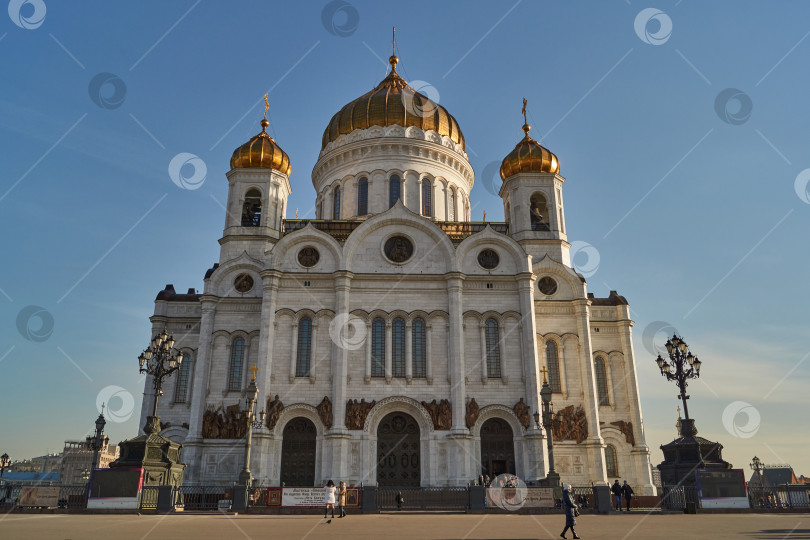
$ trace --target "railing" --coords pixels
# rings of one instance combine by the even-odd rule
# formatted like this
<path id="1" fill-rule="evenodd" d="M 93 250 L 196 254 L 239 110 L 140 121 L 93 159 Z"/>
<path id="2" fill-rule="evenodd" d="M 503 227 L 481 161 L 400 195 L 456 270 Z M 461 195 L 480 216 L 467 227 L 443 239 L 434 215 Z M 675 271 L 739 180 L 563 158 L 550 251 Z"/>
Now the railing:
<path id="1" fill-rule="evenodd" d="M 405 510 L 466 510 L 469 504 L 468 487 L 447 487 L 443 488 L 417 487 L 408 488 L 384 487 L 379 487 L 376 492 L 376 503 L 377 509 L 384 510 L 400 509 Z M 403 500 L 401 506 L 397 502 L 398 493 L 402 495 Z"/>
<path id="2" fill-rule="evenodd" d="M 661 509 L 672 510 L 686 510 L 688 503 L 694 503 L 696 508 L 700 508 L 700 503 L 696 486 L 683 486 L 685 485 L 669 486 L 664 485 L 662 489 L 661 504 Z"/>
<path id="3" fill-rule="evenodd" d="M 88 484 L 83 485 L 62 485 L 60 488 L 58 503 L 60 508 L 75 509 L 86 508 L 88 495 Z"/>
<path id="4" fill-rule="evenodd" d="M 159 486 L 144 486 L 141 491 L 140 504 L 140 509 L 156 509 L 158 500 Z"/>
<path id="5" fill-rule="evenodd" d="M 752 508 L 760 510 L 777 510 L 795 508 L 810 508 L 810 485 L 801 484 L 797 485 L 790 485 L 785 484 L 776 486 L 749 486 L 749 497 Z"/>
<path id="6" fill-rule="evenodd" d="M 227 500 L 232 502 L 233 498 L 233 487 L 193 486 L 181 486 L 176 488 L 176 505 L 187 511 L 203 511 L 218 510 L 220 501 Z"/>
<path id="7" fill-rule="evenodd" d="M 309 225 L 332 236 L 339 241 L 345 241 L 352 232 L 361 224 L 364 220 L 283 220 L 283 234 L 288 234 L 304 228 Z M 443 230 L 454 244 L 458 244 L 464 239 L 483 230 L 489 225 L 496 233 L 509 234 L 509 224 L 504 222 L 459 222 L 437 221 L 436 225 Z"/>
<path id="8" fill-rule="evenodd" d="M 21 497 L 22 485 L 8 483 L 0 486 L 0 506 L 4 507 L 7 506 L 13 506 L 17 500 Z"/>

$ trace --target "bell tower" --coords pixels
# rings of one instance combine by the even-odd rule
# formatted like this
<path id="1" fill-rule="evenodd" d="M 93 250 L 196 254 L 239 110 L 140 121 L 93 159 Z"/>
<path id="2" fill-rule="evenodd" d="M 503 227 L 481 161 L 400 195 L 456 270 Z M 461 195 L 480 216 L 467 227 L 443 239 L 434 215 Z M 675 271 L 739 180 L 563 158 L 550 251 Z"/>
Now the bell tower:
<path id="1" fill-rule="evenodd" d="M 510 234 L 533 257 L 534 263 L 546 256 L 570 267 L 570 245 L 567 240 L 562 193 L 562 186 L 565 180 L 559 173 L 560 167 L 556 156 L 528 135 L 531 128 L 526 121 L 526 98 L 523 102 L 524 124 L 522 128 L 525 136 L 504 159 L 499 170 L 503 183 L 498 195 L 503 199 L 505 220 L 510 224 Z"/>
<path id="2" fill-rule="evenodd" d="M 291 192 L 289 177 L 291 169 L 289 157 L 266 131 L 269 124 L 267 118 L 268 102 L 265 94 L 265 115 L 261 123 L 262 131 L 234 151 L 230 161 L 231 170 L 226 173 L 229 185 L 224 232 L 221 241 L 220 263 L 238 256 L 244 251 L 256 258 L 260 258 L 282 235 L 283 220 L 285 216 L 287 199 Z"/>

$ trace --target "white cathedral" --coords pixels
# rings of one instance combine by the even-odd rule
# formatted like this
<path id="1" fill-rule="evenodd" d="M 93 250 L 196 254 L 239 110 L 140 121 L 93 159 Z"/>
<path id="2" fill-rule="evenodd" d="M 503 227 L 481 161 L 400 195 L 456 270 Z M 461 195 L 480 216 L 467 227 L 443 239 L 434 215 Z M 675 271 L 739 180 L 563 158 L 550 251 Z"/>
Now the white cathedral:
<path id="1" fill-rule="evenodd" d="M 639 494 L 654 494 L 641 409 L 627 300 L 613 291 L 604 299 L 588 293 L 585 279 L 571 267 L 558 158 L 529 136 L 530 127 L 500 167 L 505 223 L 470 222 L 474 177 L 458 122 L 446 109 L 412 89 L 396 72 L 397 56 L 390 57 L 391 71 L 374 89 L 344 106 L 327 124 L 312 179 L 317 194 L 315 219 L 285 219 L 291 187 L 289 157 L 266 132 L 266 116 L 260 133 L 235 150 L 230 162 L 228 201 L 218 263 L 205 274 L 204 292 L 177 293 L 170 284 L 158 294 L 152 319 L 153 336 L 166 329 L 185 356 L 181 369 L 167 379 L 158 413 L 163 422 L 161 434 L 183 444 L 186 484 L 227 485 L 235 481 L 243 465 L 246 428 L 246 390 L 253 376 L 259 389 L 250 468 L 259 485 L 313 486 L 344 479 L 350 485 L 409 486 L 463 486 L 484 474 L 514 473 L 529 483 L 545 478 L 549 469 L 546 430 L 534 416 L 543 407 L 539 392 L 546 372 L 553 394 L 553 453 L 555 468 L 564 483 L 587 485 L 626 478 Z M 152 411 L 152 380 L 146 379 L 141 425 Z"/>

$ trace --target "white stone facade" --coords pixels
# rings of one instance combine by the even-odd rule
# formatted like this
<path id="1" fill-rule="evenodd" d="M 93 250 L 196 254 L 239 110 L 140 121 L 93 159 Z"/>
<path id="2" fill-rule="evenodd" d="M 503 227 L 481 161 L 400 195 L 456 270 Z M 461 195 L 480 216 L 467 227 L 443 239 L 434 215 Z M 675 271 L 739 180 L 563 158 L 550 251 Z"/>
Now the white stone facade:
<path id="1" fill-rule="evenodd" d="M 252 475 L 265 485 L 281 484 L 283 441 L 287 424 L 303 416 L 314 425 L 315 448 L 312 466 L 315 486 L 333 478 L 356 485 L 377 483 L 379 424 L 389 412 L 405 413 L 418 424 L 418 483 L 424 486 L 462 486 L 482 475 L 482 427 L 492 418 L 500 419 L 512 430 L 513 471 L 528 482 L 544 478 L 548 471 L 547 438 L 532 419 L 525 426 L 513 410 L 521 399 L 533 414 L 538 410 L 548 342 L 557 349 L 560 392 L 553 394 L 554 410 L 582 407 L 588 424 L 583 439 L 554 441 L 555 465 L 564 482 L 579 485 L 612 481 L 609 472 L 629 481 L 638 494 L 654 494 L 642 422 L 628 305 L 618 294 L 602 300 L 588 295 L 584 278 L 571 269 L 562 200 L 563 177 L 546 174 L 518 174 L 505 180 L 502 192 L 507 223 L 473 227 L 469 219 L 473 171 L 462 148 L 432 132 L 394 127 L 359 130 L 326 145 L 313 171 L 318 222 L 284 221 L 290 183 L 286 176 L 272 169 L 230 170 L 228 211 L 218 266 L 206 275 L 204 293 L 175 294 L 168 288 L 158 296 L 152 321 L 154 334 L 166 328 L 186 356 L 186 375 L 168 378 L 159 410 L 165 435 L 184 443 L 185 483 L 233 483 L 243 465 L 244 439 L 203 438 L 203 415 L 208 409 L 246 403 L 243 392 L 250 380 L 250 366 L 257 365 L 258 410 L 277 394 L 285 406 L 273 427 L 253 431 Z M 245 227 L 238 220 L 248 191 L 260 192 L 262 209 L 259 227 Z M 540 192 L 548 203 L 548 230 L 532 230 L 528 201 Z M 347 400 L 376 401 L 359 429 L 346 426 Z M 452 409 L 449 429 L 439 429 L 422 403 L 447 399 Z M 414 248 L 408 260 L 393 262 L 383 249 L 393 235 L 406 237 Z M 404 179 L 400 200 L 389 208 L 389 180 L 394 174 Z M 334 424 L 327 428 L 316 408 L 326 396 L 331 403 Z M 368 180 L 367 212 L 358 212 L 358 179 Z M 305 268 L 298 258 L 303 248 L 314 248 L 320 254 L 317 263 Z M 478 262 L 484 249 L 496 251 L 500 262 L 488 270 Z M 305 344 L 311 343 L 310 369 L 296 372 Z M 467 404 L 473 397 L 481 411 L 468 428 Z M 557 291 L 546 295 L 538 288 L 541 278 L 553 278 Z M 151 381 L 146 380 L 142 418 L 151 411 Z M 340 222 L 334 221 L 334 187 L 341 186 Z M 244 341 L 241 369 L 234 368 L 234 345 Z M 425 216 L 422 181 L 430 188 L 431 211 Z M 386 330 L 375 346 L 374 320 L 381 319 Z M 393 349 L 404 322 L 404 354 Z M 383 349 L 385 366 L 381 373 L 371 359 Z M 252 277 L 252 287 L 236 286 L 237 275 Z M 487 326 L 497 323 L 497 339 L 489 342 Z M 301 325 L 311 321 L 311 333 L 301 342 Z M 425 352 L 425 365 L 417 364 L 415 349 Z M 424 321 L 424 341 L 413 340 L 420 331 Z M 393 357 L 405 359 L 402 374 Z"/>

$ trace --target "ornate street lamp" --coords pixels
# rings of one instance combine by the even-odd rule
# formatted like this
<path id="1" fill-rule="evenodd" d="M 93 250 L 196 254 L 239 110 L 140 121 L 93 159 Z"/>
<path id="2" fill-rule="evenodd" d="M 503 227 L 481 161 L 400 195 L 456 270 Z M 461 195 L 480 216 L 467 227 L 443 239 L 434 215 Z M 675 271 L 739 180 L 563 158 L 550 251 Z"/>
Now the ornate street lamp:
<path id="1" fill-rule="evenodd" d="M 682 422 L 681 433 L 685 437 L 693 436 L 696 432 L 694 428 L 694 420 L 689 417 L 687 402 L 690 396 L 686 392 L 687 380 L 699 377 L 702 363 L 689 349 L 685 341 L 676 334 L 665 343 L 669 358 L 668 362 L 659 354 L 655 361 L 659 368 L 660 372 L 669 381 L 675 381 L 680 391 L 678 398 L 682 400 L 685 417 Z"/>
<path id="2" fill-rule="evenodd" d="M 139 372 L 151 375 L 153 379 L 155 392 L 152 415 L 148 419 L 143 431 L 147 434 L 160 432 L 160 422 L 157 412 L 159 395 L 163 395 L 162 387 L 164 379 L 180 368 L 183 360 L 183 353 L 174 349 L 174 337 L 167 335 L 165 328 L 162 333 L 155 336 L 150 343 L 149 347 L 138 357 L 140 367 Z"/>
<path id="3" fill-rule="evenodd" d="M 106 422 L 103 413 L 105 405 L 102 402 L 102 410 L 95 422 L 96 428 L 96 433 L 91 443 L 93 451 L 93 461 L 91 465 L 91 470 L 94 469 L 99 468 L 100 454 L 100 450 L 102 449 L 104 440 L 103 436 L 103 432 Z"/>
<path id="4" fill-rule="evenodd" d="M 252 432 L 257 423 L 254 417 L 254 409 L 255 403 L 258 393 L 255 376 L 257 369 L 255 363 L 250 370 L 252 373 L 252 378 L 246 390 L 246 403 L 247 407 L 246 414 L 246 432 L 245 459 L 243 468 L 239 475 L 238 484 L 241 486 L 250 486 L 252 482 L 252 478 L 249 466 L 250 460 L 252 437 Z"/>
<path id="5" fill-rule="evenodd" d="M 0 477 L 1 479 L 3 475 L 6 468 L 10 467 L 11 463 L 11 459 L 7 453 L 3 453 L 0 457 Z"/>
<path id="6" fill-rule="evenodd" d="M 549 469 L 545 482 L 546 487 L 557 487 L 561 485 L 559 475 L 554 468 L 553 443 L 552 422 L 553 424 L 553 403 L 551 402 L 552 392 L 547 380 L 547 374 L 549 371 L 545 366 L 539 371 L 543 373 L 544 380 L 540 394 L 543 404 L 543 424 L 546 428 Z M 539 428 L 539 412 L 535 412 L 534 417 Z"/>
<path id="7" fill-rule="evenodd" d="M 757 474 L 761 474 L 762 467 L 762 463 L 760 459 L 756 456 L 754 456 L 754 457 L 751 464 L 750 465 L 751 469 Z"/>

